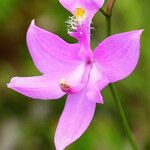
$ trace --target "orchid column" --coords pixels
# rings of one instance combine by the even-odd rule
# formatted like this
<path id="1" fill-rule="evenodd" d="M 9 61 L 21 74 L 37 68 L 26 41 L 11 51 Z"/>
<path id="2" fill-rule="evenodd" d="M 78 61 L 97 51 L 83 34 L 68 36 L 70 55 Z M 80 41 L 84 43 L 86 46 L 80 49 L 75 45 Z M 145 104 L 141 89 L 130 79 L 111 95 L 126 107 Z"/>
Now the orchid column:
<path id="1" fill-rule="evenodd" d="M 100 93 L 102 89 L 110 83 L 112 83 L 127 77 L 134 69 L 138 62 L 140 46 L 140 36 L 143 30 L 136 30 L 111 36 L 103 41 L 93 50 L 91 50 L 90 43 L 90 27 L 92 19 L 96 13 L 100 9 L 104 2 L 104 0 L 60 0 L 60 2 L 67 10 L 71 12 L 71 16 L 67 19 L 68 34 L 78 40 L 78 43 L 70 44 L 66 42 L 58 36 L 36 26 L 34 20 L 32 22 L 27 33 L 27 42 L 28 48 L 34 63 L 37 68 L 41 73 L 41 76 L 27 77 L 13 77 L 8 86 L 8 87 L 26 96 L 36 99 L 41 99 L 45 100 L 52 99 L 57 99 L 67 94 L 67 100 L 62 114 L 59 120 L 55 135 L 55 145 L 57 150 L 63 150 L 70 144 L 79 138 L 86 130 L 91 122 L 95 112 L 96 104 L 102 104 L 104 103 L 102 95 Z"/>

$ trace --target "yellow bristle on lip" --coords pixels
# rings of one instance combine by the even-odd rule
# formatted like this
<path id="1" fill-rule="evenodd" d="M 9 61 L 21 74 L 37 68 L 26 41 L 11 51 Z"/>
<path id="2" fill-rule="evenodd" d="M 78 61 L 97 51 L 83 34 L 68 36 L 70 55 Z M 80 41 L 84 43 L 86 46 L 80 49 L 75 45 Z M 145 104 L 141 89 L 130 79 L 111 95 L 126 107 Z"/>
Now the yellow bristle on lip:
<path id="1" fill-rule="evenodd" d="M 74 16 L 77 17 L 84 17 L 86 13 L 84 9 L 82 8 L 76 8 L 74 12 Z"/>

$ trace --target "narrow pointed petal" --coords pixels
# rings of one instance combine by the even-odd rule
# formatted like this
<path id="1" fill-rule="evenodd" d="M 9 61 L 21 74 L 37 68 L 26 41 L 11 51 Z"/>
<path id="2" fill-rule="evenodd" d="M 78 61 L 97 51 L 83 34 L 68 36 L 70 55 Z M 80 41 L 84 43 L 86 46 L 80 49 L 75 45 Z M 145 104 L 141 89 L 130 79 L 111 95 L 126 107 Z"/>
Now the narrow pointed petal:
<path id="1" fill-rule="evenodd" d="M 137 64 L 140 52 L 140 37 L 143 30 L 134 30 L 136 31 L 127 32 L 119 34 L 113 35 L 109 37 L 101 43 L 99 45 L 95 50 L 94 52 L 95 58 L 99 65 L 103 70 L 106 74 L 110 82 L 115 82 L 122 79 L 126 77 L 133 71 Z"/>
<path id="2" fill-rule="evenodd" d="M 64 72 L 69 72 L 77 66 L 80 60 L 79 59 L 77 55 L 79 48 L 78 44 L 70 44 L 66 42 L 62 39 L 56 35 L 47 31 L 44 30 L 38 27 L 34 24 L 34 21 L 32 21 L 27 33 L 27 44 L 32 58 L 36 66 L 43 74 L 47 73 L 56 72 L 56 71 L 60 73 L 60 74 Z"/>
<path id="3" fill-rule="evenodd" d="M 93 102 L 103 104 L 104 103 L 102 95 L 100 93 L 97 89 L 91 89 L 86 91 L 86 95 L 88 99 L 89 100 Z"/>
<path id="4" fill-rule="evenodd" d="M 52 99 L 57 99 L 61 97 L 65 94 L 61 89 L 59 86 L 59 80 L 60 78 L 55 75 L 50 75 L 52 76 L 46 75 L 42 75 L 44 76 L 27 77 L 14 77 L 7 86 L 12 89 L 26 96 L 36 99 L 45 99 L 43 100 Z"/>
<path id="5" fill-rule="evenodd" d="M 92 19 L 92 18 L 99 9 L 100 9 L 104 2 L 104 0 L 59 0 L 62 5 L 69 11 L 72 13 L 74 12 L 76 8 L 84 8 L 86 10 L 88 18 L 89 20 L 89 18 Z"/>
<path id="6" fill-rule="evenodd" d="M 106 75 L 105 77 L 105 75 L 100 69 L 100 67 L 99 69 L 95 63 L 92 66 L 90 73 L 89 79 L 87 87 L 86 93 L 88 100 L 98 103 L 104 104 L 103 103 L 103 98 L 101 94 L 100 93 L 100 92 L 104 87 L 108 85 L 109 81 L 108 80 Z"/>
<path id="7" fill-rule="evenodd" d="M 88 127 L 93 117 L 95 110 L 96 103 L 94 103 L 90 101 L 88 101 L 83 91 L 77 94 L 71 95 L 68 96 L 65 106 L 64 110 L 61 116 L 56 130 L 55 137 L 55 141 L 56 149 L 58 150 L 62 150 L 70 144 L 79 138 Z"/>

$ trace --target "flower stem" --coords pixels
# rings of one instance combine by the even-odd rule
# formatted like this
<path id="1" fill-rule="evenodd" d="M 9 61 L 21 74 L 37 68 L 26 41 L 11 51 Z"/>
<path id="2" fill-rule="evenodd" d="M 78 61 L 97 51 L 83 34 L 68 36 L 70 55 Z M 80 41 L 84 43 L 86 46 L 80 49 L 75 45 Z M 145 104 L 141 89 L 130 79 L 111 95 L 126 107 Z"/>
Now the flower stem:
<path id="1" fill-rule="evenodd" d="M 126 116 L 121 103 L 116 93 L 115 86 L 112 84 L 109 85 L 113 96 L 118 110 L 121 118 L 122 120 L 122 122 L 126 131 L 129 141 L 133 150 L 138 150 L 138 146 L 137 146 L 136 142 L 135 142 L 130 129 L 128 123 Z"/>
<path id="2" fill-rule="evenodd" d="M 115 87 L 111 82 L 110 84 L 110 89 L 112 93 L 112 95 L 114 99 L 118 110 L 121 118 L 122 120 L 122 122 L 126 131 L 129 141 L 133 150 L 138 150 L 138 147 L 134 139 L 130 129 L 129 126 L 125 113 L 120 100 L 117 95 Z M 115 0 L 109 0 L 107 5 L 105 6 L 108 7 L 110 11 L 105 11 L 104 9 L 100 9 L 101 13 L 105 16 L 106 20 L 106 27 L 107 37 L 111 35 L 111 23 L 112 9 L 114 5 L 114 2 L 113 4 L 109 2 L 112 1 L 110 2 L 114 1 L 115 3 Z M 111 8 L 107 6 L 109 5 L 110 3 L 112 7 Z"/>
<path id="3" fill-rule="evenodd" d="M 107 36 L 108 38 L 111 34 L 111 15 L 107 16 L 106 17 L 106 30 Z"/>

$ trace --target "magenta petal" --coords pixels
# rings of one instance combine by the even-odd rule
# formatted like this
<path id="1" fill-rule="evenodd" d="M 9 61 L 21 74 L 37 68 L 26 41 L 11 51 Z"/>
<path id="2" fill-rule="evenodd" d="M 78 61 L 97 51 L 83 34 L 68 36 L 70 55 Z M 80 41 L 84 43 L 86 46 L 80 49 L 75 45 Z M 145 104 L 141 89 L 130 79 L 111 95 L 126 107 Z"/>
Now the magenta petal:
<path id="1" fill-rule="evenodd" d="M 78 93 L 84 88 L 85 84 L 82 83 L 78 84 L 78 85 L 73 87 L 68 91 L 66 92 L 69 94 L 77 94 Z"/>
<path id="2" fill-rule="evenodd" d="M 71 71 L 69 70 L 73 70 L 79 63 L 79 59 L 77 55 L 79 50 L 79 48 L 78 44 L 69 44 L 62 39 L 56 35 L 47 31 L 44 30 L 38 27 L 34 24 L 34 21 L 32 21 L 27 33 L 27 42 L 30 53 L 37 68 L 43 73 L 50 73 L 54 71 L 55 72 L 59 70 L 60 73 L 64 72 L 66 73 Z"/>
<path id="3" fill-rule="evenodd" d="M 72 86 L 77 86 L 80 82 L 81 84 L 82 80 L 84 73 L 86 70 L 86 68 L 84 67 L 86 67 L 84 62 L 80 62 L 82 63 L 79 65 L 65 77 L 64 75 L 64 79 L 65 78 L 67 83 Z"/>
<path id="4" fill-rule="evenodd" d="M 103 70 L 107 75 L 110 82 L 115 82 L 122 79 L 126 77 L 133 71 L 137 64 L 139 56 L 140 50 L 140 37 L 143 30 L 137 30 L 129 32 L 113 35 L 109 37 L 101 43 L 99 45 L 95 50 L 94 52 L 95 58 L 98 63 Z"/>
<path id="5" fill-rule="evenodd" d="M 86 68 L 85 63 L 82 63 L 78 66 L 71 72 L 66 76 L 63 76 L 62 81 L 63 81 L 61 85 L 62 91 L 63 91 L 69 94 L 73 94 L 77 93 L 83 89 L 85 85 L 86 84 L 82 81 L 85 71 L 87 70 L 85 70 Z"/>
<path id="6" fill-rule="evenodd" d="M 55 141 L 56 149 L 58 150 L 62 150 L 70 144 L 79 138 L 88 127 L 93 117 L 95 110 L 96 103 L 94 103 L 90 101 L 88 101 L 86 96 L 85 95 L 84 91 L 81 92 L 73 95 L 69 95 L 66 102 L 64 110 L 61 116 L 56 130 L 55 137 Z"/>
<path id="7" fill-rule="evenodd" d="M 104 74 L 105 73 L 101 72 L 100 67 L 99 69 L 95 63 L 93 63 L 90 73 L 89 79 L 86 92 L 86 97 L 87 95 L 88 100 L 98 103 L 102 103 L 103 105 L 103 99 L 100 93 L 100 92 L 104 87 L 108 85 L 109 82 L 107 78 Z"/>
<path id="8" fill-rule="evenodd" d="M 12 78 L 12 79 L 8 85 L 8 87 L 26 96 L 36 99 L 46 99 L 44 100 L 51 99 L 57 99 L 61 97 L 65 94 L 61 89 L 59 86 L 59 82 L 60 78 L 55 75 L 50 75 L 52 76 L 46 75 L 42 75 L 44 76 L 26 77 L 16 77 Z"/>
<path id="9" fill-rule="evenodd" d="M 103 103 L 103 98 L 99 91 L 98 90 L 93 88 L 94 89 L 91 89 L 86 92 L 86 97 L 87 95 L 88 100 L 93 101 L 93 102 L 103 104 L 104 102 Z"/>
<path id="10" fill-rule="evenodd" d="M 88 19 L 92 19 L 92 18 L 95 14 L 100 8 L 102 6 L 104 2 L 104 0 L 59 0 L 62 5 L 69 11 L 72 13 L 74 12 L 76 8 L 84 8 L 87 12 Z"/>

